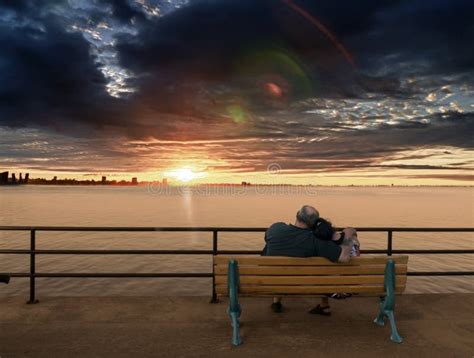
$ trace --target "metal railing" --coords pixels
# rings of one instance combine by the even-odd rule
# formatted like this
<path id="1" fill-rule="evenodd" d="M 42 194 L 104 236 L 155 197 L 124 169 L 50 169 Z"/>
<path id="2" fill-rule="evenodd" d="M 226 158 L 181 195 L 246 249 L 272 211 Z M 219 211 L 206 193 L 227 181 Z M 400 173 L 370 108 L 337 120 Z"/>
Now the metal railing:
<path id="1" fill-rule="evenodd" d="M 211 272 L 171 273 L 167 272 L 155 273 L 103 273 L 91 272 L 87 273 L 41 272 L 36 272 L 36 255 L 43 255 L 186 255 L 250 254 L 260 254 L 262 250 L 218 250 L 219 232 L 258 232 L 263 233 L 267 228 L 217 227 L 77 227 L 55 226 L 0 226 L 0 231 L 23 231 L 30 232 L 30 249 L 0 249 L 0 254 L 21 254 L 30 256 L 30 272 L 10 272 L 0 273 L 7 276 L 29 278 L 30 282 L 29 303 L 37 303 L 36 294 L 36 278 L 212 278 L 212 302 L 217 302 L 215 284 L 214 265 Z M 50 249 L 44 250 L 36 248 L 36 232 L 58 231 L 63 232 L 205 232 L 212 233 L 212 250 L 189 249 L 185 250 L 109 250 L 97 249 L 93 250 L 75 249 Z M 385 254 L 389 255 L 396 254 L 474 254 L 474 249 L 433 250 L 407 249 L 393 249 L 393 233 L 398 232 L 416 232 L 420 233 L 435 232 L 455 233 L 464 232 L 474 232 L 474 228 L 405 228 L 383 227 L 362 227 L 356 228 L 358 232 L 385 232 L 387 236 L 387 248 L 383 250 L 360 250 L 364 254 Z M 406 275 L 415 276 L 469 276 L 474 275 L 474 271 L 409 271 Z"/>

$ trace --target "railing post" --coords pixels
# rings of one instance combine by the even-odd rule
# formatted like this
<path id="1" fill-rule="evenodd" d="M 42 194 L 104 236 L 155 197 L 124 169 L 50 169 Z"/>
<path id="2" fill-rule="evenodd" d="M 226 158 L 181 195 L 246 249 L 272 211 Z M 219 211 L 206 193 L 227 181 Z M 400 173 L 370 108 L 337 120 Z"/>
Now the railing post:
<path id="1" fill-rule="evenodd" d="M 215 282 L 215 268 L 214 263 L 213 261 L 212 264 L 212 275 L 213 273 L 212 280 L 212 297 L 210 303 L 218 303 L 217 295 L 216 291 Z M 213 260 L 214 262 L 214 255 L 215 257 L 218 253 L 218 232 L 217 230 L 213 230 L 213 250 L 212 248 L 213 254 Z"/>
<path id="2" fill-rule="evenodd" d="M 392 230 L 388 230 L 388 235 L 387 240 L 388 238 L 387 245 L 387 254 L 388 256 L 392 256 L 392 242 L 393 234 Z"/>
<path id="3" fill-rule="evenodd" d="M 35 297 L 35 258 L 36 236 L 36 231 L 37 230 L 33 229 L 30 232 L 30 298 L 28 302 L 27 300 L 27 304 L 35 304 L 39 302 Z"/>

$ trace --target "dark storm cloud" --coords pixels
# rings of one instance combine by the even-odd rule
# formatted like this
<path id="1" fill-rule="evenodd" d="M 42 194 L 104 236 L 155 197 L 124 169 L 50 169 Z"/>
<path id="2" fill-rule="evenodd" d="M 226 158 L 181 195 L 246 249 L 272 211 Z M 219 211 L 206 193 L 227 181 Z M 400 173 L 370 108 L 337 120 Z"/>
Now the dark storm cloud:
<path id="1" fill-rule="evenodd" d="M 301 1 L 295 2 L 329 27 L 354 56 L 359 67 L 355 70 L 351 67 L 327 37 L 282 1 L 245 1 L 199 1 L 156 22 L 143 23 L 138 36 L 122 36 L 117 47 L 122 65 L 139 74 L 131 83 L 139 89 L 134 99 L 141 105 L 155 112 L 168 113 L 184 112 L 195 117 L 210 118 L 221 115 L 219 105 L 230 97 L 243 97 L 248 107 L 259 114 L 263 110 L 277 110 L 261 88 L 261 83 L 271 77 L 272 59 L 254 63 L 250 70 L 241 64 L 252 59 L 252 51 L 283 51 L 297 58 L 313 86 L 309 91 L 294 85 L 290 100 L 314 96 L 358 98 L 368 92 L 407 98 L 425 89 L 417 85 L 401 87 L 400 80 L 410 72 L 441 74 L 472 71 L 471 60 L 474 49 L 467 44 L 474 35 L 473 26 L 464 14 L 472 13 L 473 3 L 465 1 L 436 1 L 431 5 L 421 1 L 373 1 L 351 2 L 327 1 L 323 2 Z M 474 84 L 474 76 L 467 78 Z"/>
<path id="2" fill-rule="evenodd" d="M 472 64 L 474 60 L 474 49 L 469 44 L 474 34 L 474 27 L 470 14 L 474 13 L 474 2 L 467 0 L 437 1 L 429 1 L 418 0 L 401 2 L 398 6 L 387 8 L 379 13 L 377 23 L 374 27 L 374 32 L 368 35 L 360 45 L 362 54 L 369 56 L 377 52 L 387 57 L 392 55 L 394 60 L 387 60 L 386 66 L 394 66 L 395 71 L 403 69 L 408 72 L 418 71 L 417 72 L 449 74 L 467 72 L 472 72 Z"/>
<path id="3" fill-rule="evenodd" d="M 434 70 L 442 53 L 452 56 L 444 44 L 437 44 L 435 40 L 425 42 L 436 23 L 426 25 L 427 19 L 420 28 L 415 28 L 418 19 L 426 8 L 416 3 L 411 11 L 406 2 L 398 1 L 377 2 L 367 1 L 342 7 L 338 2 L 315 3 L 302 1 L 298 3 L 316 15 L 339 35 L 342 41 L 346 40 L 355 57 L 368 58 L 373 61 L 360 61 L 364 74 L 351 68 L 334 46 L 321 32 L 282 2 L 257 2 L 252 1 L 226 2 L 204 2 L 200 1 L 154 23 L 150 22 L 141 25 L 139 36 L 124 36 L 120 38 L 118 48 L 121 64 L 139 75 L 131 83 L 139 89 L 132 99 L 152 117 L 152 113 L 187 113 L 191 122 L 200 117 L 195 123 L 213 125 L 217 117 L 222 116 L 222 109 L 229 97 L 243 98 L 247 107 L 258 114 L 280 109 L 269 102 L 261 88 L 262 81 L 271 77 L 268 72 L 273 70 L 271 57 L 249 69 L 240 65 L 251 57 L 254 50 L 285 51 L 296 56 L 311 82 L 318 84 L 309 91 L 294 91 L 291 101 L 305 96 L 348 97 L 363 97 L 366 92 L 374 92 L 383 95 L 407 97 L 424 89 L 419 87 L 401 88 L 399 79 L 393 74 L 383 77 L 369 76 L 385 66 L 383 59 L 389 55 L 403 56 L 403 61 L 410 61 L 410 55 L 416 65 L 423 56 L 412 50 L 428 48 L 438 55 L 424 58 L 424 66 Z M 445 37 L 453 50 L 466 45 L 459 43 L 454 32 L 447 31 Z M 392 18 L 390 28 L 383 23 L 384 16 L 391 12 L 400 14 L 398 26 Z M 411 30 L 416 32 L 416 38 L 407 36 L 403 27 L 404 21 L 409 21 Z M 436 14 L 443 17 L 444 5 L 428 14 L 432 20 Z M 297 135 L 298 127 L 291 127 L 287 133 L 291 136 Z M 456 26 L 470 32 L 469 27 L 465 23 Z M 461 12 L 461 5 L 454 3 L 455 10 Z M 276 122 L 272 125 L 278 128 L 282 123 Z M 464 52 L 459 52 L 456 56 L 464 57 Z M 405 46 L 408 38 L 411 42 Z"/>
<path id="4" fill-rule="evenodd" d="M 106 82 L 103 76 L 97 68 L 88 43 L 79 34 L 67 32 L 54 17 L 49 20 L 41 22 L 39 27 L 34 24 L 15 28 L 0 23 L 0 104 L 0 124 L 14 127 L 29 126 L 44 126 L 59 130 L 76 129 L 78 123 L 84 122 L 94 127 L 97 119 L 106 113 L 105 108 L 113 108 L 114 103 L 104 90 Z M 26 6 L 19 8 L 28 14 L 31 8 Z"/>
<path id="5" fill-rule="evenodd" d="M 294 56 L 305 71 L 309 81 L 317 84 L 309 90 L 295 86 L 292 96 L 322 96 L 357 97 L 368 91 L 395 95 L 401 92 L 397 77 L 369 77 L 354 71 L 327 36 L 282 1 L 197 1 L 160 19 L 148 19 L 140 9 L 126 0 L 114 1 L 102 0 L 88 10 L 92 18 L 98 14 L 109 19 L 135 24 L 137 35 L 120 35 L 117 48 L 121 65 L 135 74 L 128 82 L 138 90 L 135 94 L 121 100 L 111 98 L 105 90 L 106 80 L 100 71 L 93 46 L 78 34 L 66 30 L 66 11 L 47 12 L 63 1 L 44 2 L 12 1 L 3 2 L 2 6 L 21 18 L 34 20 L 39 27 L 29 26 L 17 27 L 14 20 L 3 24 L 0 30 L 0 39 L 2 47 L 1 62 L 0 111 L 3 125 L 41 125 L 64 130 L 69 126 L 75 129 L 84 124 L 100 130 L 106 128 L 138 135 L 163 133 L 174 128 L 163 122 L 176 121 L 190 122 L 211 121 L 221 115 L 219 104 L 236 95 L 242 96 L 253 110 L 272 109 L 272 105 L 258 87 L 261 83 L 259 76 L 265 81 L 279 65 L 270 58 L 258 59 L 259 52 L 282 51 Z M 295 1 L 336 33 L 356 58 L 376 59 L 381 56 L 403 54 L 404 60 L 423 58 L 428 64 L 451 58 L 457 59 L 451 65 L 471 63 L 472 48 L 466 40 L 472 35 L 472 25 L 463 14 L 469 13 L 473 3 L 464 1 L 437 1 L 428 6 L 421 2 L 390 1 L 337 2 Z M 444 56 L 427 56 L 414 50 L 430 49 L 430 54 L 444 54 Z M 150 118 L 159 118 L 150 125 Z M 242 66 L 244 61 L 249 61 L 248 67 Z M 167 117 L 169 113 L 180 117 Z"/>
<path id="6" fill-rule="evenodd" d="M 377 70 L 396 76 L 406 73 L 450 74 L 468 72 L 473 73 L 474 48 L 469 45 L 474 35 L 474 26 L 470 14 L 474 13 L 474 2 L 467 0 L 434 0 L 430 1 L 420 0 L 399 0 L 377 1 L 365 0 L 354 2 L 332 1 L 317 2 L 313 1 L 297 1 L 316 15 L 334 31 L 352 52 L 361 69 L 371 72 Z"/>
<path id="7" fill-rule="evenodd" d="M 310 24 L 301 21 L 300 17 L 280 1 L 245 1 L 200 1 L 170 15 L 155 23 L 149 23 L 142 26 L 140 36 L 132 38 L 123 38 L 118 48 L 124 65 L 138 72 L 145 71 L 152 72 L 163 69 L 183 71 L 188 76 L 211 80 L 228 79 L 235 75 L 239 63 L 249 51 L 263 51 L 267 49 L 289 48 L 303 54 L 315 51 L 315 47 L 320 46 L 331 55 L 336 55 L 333 46 L 328 46 L 327 41 L 321 33 Z M 337 55 L 332 61 L 342 60 Z M 290 32 L 287 28 L 294 28 Z"/>
<path id="8" fill-rule="evenodd" d="M 316 27 L 281 1 L 244 1 L 198 1 L 156 23 L 148 22 L 141 27 L 140 36 L 123 38 L 118 47 L 122 64 L 126 67 L 149 76 L 141 84 L 146 93 L 150 93 L 148 80 L 165 88 L 171 80 L 173 88 L 180 87 L 181 82 L 191 82 L 195 79 L 221 81 L 249 90 L 245 86 L 254 86 L 259 75 L 265 75 L 265 68 L 259 68 L 260 72 L 241 73 L 242 69 L 236 66 L 252 50 L 283 49 L 297 56 L 313 82 L 318 82 L 315 95 L 360 96 L 365 90 L 392 95 L 399 92 L 399 83 L 397 77 L 409 72 L 446 74 L 471 71 L 474 60 L 474 48 L 468 44 L 474 35 L 474 27 L 467 14 L 474 13 L 474 3 L 469 1 L 359 1 L 355 2 L 337 1 L 299 1 L 295 2 L 334 32 L 355 58 L 364 74 L 354 73 L 328 38 Z M 242 80 L 247 74 L 252 77 L 250 82 L 230 82 L 237 77 Z M 390 73 L 389 77 L 367 76 L 379 72 Z"/>
<path id="9" fill-rule="evenodd" d="M 292 2 L 333 32 L 337 39 L 355 59 L 356 67 L 352 66 L 332 40 L 309 21 L 283 1 L 195 1 L 162 17 L 152 16 L 136 3 L 125 0 L 76 1 L 45 1 L 10 0 L 0 2 L 0 125 L 14 128 L 35 127 L 76 137 L 77 150 L 88 147 L 79 138 L 139 139 L 231 141 L 227 144 L 206 143 L 192 148 L 215 148 L 221 159 L 236 162 L 227 168 L 236 171 L 246 168 L 265 171 L 267 163 L 276 160 L 287 170 L 340 171 L 361 168 L 435 169 L 430 165 L 381 165 L 384 159 L 396 157 L 399 152 L 428 147 L 452 147 L 472 149 L 474 126 L 472 107 L 456 110 L 457 102 L 432 105 L 430 113 L 418 113 L 425 96 L 434 89 L 457 98 L 457 86 L 474 84 L 474 49 L 470 44 L 474 35 L 474 26 L 468 15 L 474 12 L 474 2 L 455 0 L 314 1 L 302 0 Z M 153 149 L 163 151 L 176 145 L 170 143 L 156 147 L 148 143 L 131 154 L 113 147 L 110 140 L 91 143 L 91 153 L 108 158 L 143 156 L 144 161 L 123 165 L 141 170 Z M 120 78 L 124 86 L 134 91 L 117 98 L 110 95 L 107 71 L 126 71 L 130 74 Z M 85 31 L 96 31 L 100 23 L 115 28 L 104 45 L 99 33 L 94 41 L 87 38 L 90 34 L 71 29 L 73 25 Z M 279 82 L 286 92 L 281 101 L 271 97 L 263 88 L 265 82 Z M 44 168 L 37 162 L 27 160 L 29 150 L 12 152 L 2 149 L 2 154 Z M 227 108 L 237 105 L 248 114 L 243 122 L 235 123 Z M 334 118 L 306 111 L 321 109 L 338 111 Z M 116 59 L 117 70 L 102 60 L 107 56 Z M 393 97 L 400 102 L 379 106 L 379 101 Z M 321 98 L 337 99 L 325 107 L 319 107 Z M 423 76 L 422 80 L 407 84 L 408 76 Z M 84 154 L 73 163 L 78 169 L 86 158 Z M 344 105 L 336 101 L 346 99 L 360 101 Z M 65 157 L 58 160 L 64 170 L 68 169 Z M 405 105 L 413 110 L 390 111 Z M 239 161 L 243 154 L 248 159 Z"/>
<path id="10" fill-rule="evenodd" d="M 357 73 L 331 40 L 314 25 L 281 1 L 245 1 L 198 1 L 158 21 L 141 24 L 139 36 L 121 36 L 117 47 L 122 65 L 140 75 L 131 83 L 141 89 L 135 98 L 141 103 L 151 104 L 158 110 L 175 112 L 184 108 L 193 113 L 200 112 L 195 108 L 207 106 L 233 96 L 242 96 L 253 110 L 271 107 L 268 95 L 262 89 L 262 84 L 275 78 L 280 73 L 291 89 L 289 96 L 290 100 L 314 96 L 349 96 L 356 97 L 366 90 L 394 92 L 398 89 L 398 80 L 391 78 L 373 78 Z M 300 70 L 305 73 L 296 77 L 294 72 Z M 308 81 L 311 86 L 305 86 L 304 81 Z M 196 101 L 196 97 L 205 101 Z"/>

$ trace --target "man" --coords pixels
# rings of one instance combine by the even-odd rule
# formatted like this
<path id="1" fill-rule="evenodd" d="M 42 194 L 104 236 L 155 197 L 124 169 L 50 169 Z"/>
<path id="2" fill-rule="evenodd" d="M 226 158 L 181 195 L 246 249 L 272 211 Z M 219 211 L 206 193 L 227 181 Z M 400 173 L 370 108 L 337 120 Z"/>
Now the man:
<path id="1" fill-rule="evenodd" d="M 269 256 L 282 256 L 303 257 L 318 256 L 327 258 L 334 262 L 348 262 L 353 244 L 354 229 L 348 228 L 343 230 L 344 235 L 344 239 L 341 245 L 338 245 L 332 241 L 320 240 L 313 235 L 313 229 L 319 217 L 318 211 L 313 207 L 305 204 L 296 214 L 296 220 L 294 225 L 281 222 L 271 225 L 265 234 L 265 240 L 266 244 L 262 255 Z M 328 300 L 325 296 L 320 304 L 311 310 L 310 313 L 326 315 L 330 315 Z M 275 297 L 271 307 L 274 312 L 282 312 L 282 306 L 280 298 Z"/>

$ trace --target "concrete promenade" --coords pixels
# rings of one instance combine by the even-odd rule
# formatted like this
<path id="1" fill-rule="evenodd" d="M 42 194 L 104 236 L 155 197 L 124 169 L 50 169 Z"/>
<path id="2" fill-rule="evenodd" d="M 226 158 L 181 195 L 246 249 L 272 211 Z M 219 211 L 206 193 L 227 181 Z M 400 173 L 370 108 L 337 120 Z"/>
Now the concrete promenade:
<path id="1" fill-rule="evenodd" d="M 41 297 L 38 305 L 26 305 L 24 297 L 0 297 L 0 357 L 247 357 L 290 357 L 294 358 L 313 357 L 474 357 L 474 294 L 432 294 L 428 295 L 404 295 L 398 298 L 396 310 L 399 330 L 405 341 L 401 344 L 392 343 L 389 339 L 389 326 L 380 327 L 372 323 L 378 311 L 378 299 L 374 297 L 356 297 L 343 301 L 332 301 L 332 317 L 326 317 L 307 314 L 308 310 L 317 302 L 317 298 L 289 298 L 284 300 L 285 310 L 282 314 L 274 314 L 269 308 L 270 300 L 259 298 L 242 298 L 241 303 L 243 311 L 241 319 L 244 344 L 234 348 L 230 344 L 231 331 L 229 319 L 226 313 L 226 300 L 218 304 L 208 304 L 209 297 Z"/>

